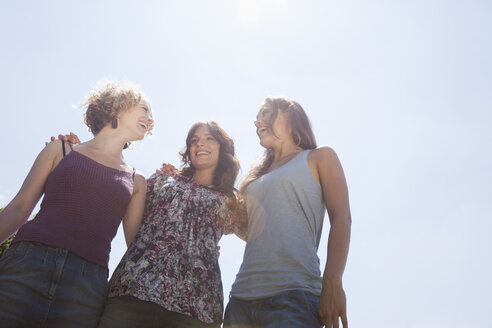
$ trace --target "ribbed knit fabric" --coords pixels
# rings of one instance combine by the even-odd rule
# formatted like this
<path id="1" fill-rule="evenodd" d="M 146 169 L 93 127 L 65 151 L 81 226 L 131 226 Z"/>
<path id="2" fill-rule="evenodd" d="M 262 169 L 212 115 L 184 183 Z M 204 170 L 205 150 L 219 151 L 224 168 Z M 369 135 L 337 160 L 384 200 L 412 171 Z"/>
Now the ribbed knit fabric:
<path id="1" fill-rule="evenodd" d="M 282 166 L 260 177 L 249 184 L 246 190 L 246 201 L 248 217 L 248 238 L 242 264 L 231 289 L 230 295 L 239 299 L 252 300 L 274 296 L 292 290 L 302 290 L 315 295 L 321 295 L 321 276 L 319 259 L 317 253 L 321 235 L 325 210 L 321 186 L 314 178 L 309 168 L 308 157 L 311 150 L 304 150 Z"/>
<path id="2" fill-rule="evenodd" d="M 76 151 L 71 151 L 48 176 L 39 213 L 33 219 L 22 226 L 17 233 L 13 243 L 23 241 L 31 241 L 69 250 L 87 260 L 107 268 L 112 240 L 125 213 L 133 192 L 133 177 L 131 172 L 126 172 L 103 165 Z"/>

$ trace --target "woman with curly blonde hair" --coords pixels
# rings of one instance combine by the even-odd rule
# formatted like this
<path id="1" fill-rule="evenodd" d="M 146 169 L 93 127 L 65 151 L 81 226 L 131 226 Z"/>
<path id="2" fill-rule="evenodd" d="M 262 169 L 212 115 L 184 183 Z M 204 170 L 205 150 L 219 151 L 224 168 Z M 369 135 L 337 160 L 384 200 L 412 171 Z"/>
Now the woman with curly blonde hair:
<path id="1" fill-rule="evenodd" d="M 127 244 L 132 241 L 141 224 L 146 194 L 146 182 L 144 177 L 125 162 L 121 151 L 130 141 L 142 139 L 151 131 L 153 124 L 149 103 L 136 86 L 107 82 L 98 90 L 92 92 L 85 102 L 85 122 L 95 138 L 76 146 L 59 140 L 50 143 L 39 154 L 18 193 L 0 214 L 0 242 L 7 238 L 18 229 L 12 244 L 0 261 L 0 321 L 3 327 L 95 327 L 105 303 L 108 285 L 107 279 L 110 244 L 122 220 Z M 42 206 L 34 219 L 26 223 L 28 217 L 43 194 Z"/>

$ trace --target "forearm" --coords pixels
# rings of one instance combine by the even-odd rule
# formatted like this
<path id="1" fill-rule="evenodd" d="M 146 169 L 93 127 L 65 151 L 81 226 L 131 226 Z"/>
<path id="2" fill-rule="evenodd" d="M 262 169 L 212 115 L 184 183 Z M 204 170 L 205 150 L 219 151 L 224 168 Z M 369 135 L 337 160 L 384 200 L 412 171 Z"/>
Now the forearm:
<path id="1" fill-rule="evenodd" d="M 323 283 L 329 280 L 340 280 L 341 282 L 347 259 L 350 240 L 351 223 L 350 214 L 346 218 L 340 219 L 333 219 L 330 229 L 327 254 L 327 260 L 323 276 Z"/>
<path id="2" fill-rule="evenodd" d="M 0 212 L 0 243 L 2 243 L 18 230 L 20 226 L 24 224 L 29 216 L 30 212 L 26 209 L 21 208 L 20 206 L 16 206 L 16 204 L 11 202 Z"/>
<path id="3" fill-rule="evenodd" d="M 29 173 L 23 183 L 18 193 L 0 214 L 0 239 L 2 242 L 18 229 L 21 225 L 25 223 L 31 213 L 41 197 L 44 191 L 45 184 L 48 176 L 54 167 L 61 142 L 55 142 L 46 146 L 37 157 Z"/>
<path id="4" fill-rule="evenodd" d="M 247 241 L 248 233 L 248 220 L 246 208 L 244 204 L 239 204 L 236 209 L 234 213 L 235 227 L 234 232 L 238 237 L 244 241 Z"/>
<path id="5" fill-rule="evenodd" d="M 134 189 L 134 193 L 126 211 L 125 216 L 123 219 L 123 228 L 126 242 L 128 247 L 130 245 L 140 228 L 142 223 L 146 199 L 146 190 L 147 184 L 145 178 L 139 172 L 135 178 Z"/>

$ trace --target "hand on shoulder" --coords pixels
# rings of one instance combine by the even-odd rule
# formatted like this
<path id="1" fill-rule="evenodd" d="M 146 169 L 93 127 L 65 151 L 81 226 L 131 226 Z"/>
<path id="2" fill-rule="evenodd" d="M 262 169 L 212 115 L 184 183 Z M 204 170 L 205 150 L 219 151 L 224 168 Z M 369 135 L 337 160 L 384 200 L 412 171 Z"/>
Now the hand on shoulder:
<path id="1" fill-rule="evenodd" d="M 69 142 L 73 145 L 79 144 L 81 143 L 78 137 L 75 133 L 71 132 L 68 134 L 64 135 L 60 134 L 58 135 L 58 139 L 53 136 L 52 135 L 49 142 L 45 142 L 45 145 L 52 143 L 57 140 L 62 140 L 68 142 Z"/>

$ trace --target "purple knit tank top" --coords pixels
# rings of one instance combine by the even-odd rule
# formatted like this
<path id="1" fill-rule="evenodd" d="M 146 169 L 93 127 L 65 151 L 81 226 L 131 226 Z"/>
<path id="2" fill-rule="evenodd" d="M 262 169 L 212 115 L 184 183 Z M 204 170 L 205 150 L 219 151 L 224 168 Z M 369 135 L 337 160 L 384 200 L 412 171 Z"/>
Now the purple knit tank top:
<path id="1" fill-rule="evenodd" d="M 36 217 L 22 226 L 17 233 L 13 242 L 26 241 L 38 242 L 43 244 L 68 250 L 107 269 L 108 265 L 111 242 L 125 213 L 133 192 L 133 174 L 103 165 L 76 151 L 72 150 L 68 155 L 63 158 L 57 166 L 49 175 L 45 184 L 44 197 Z"/>

